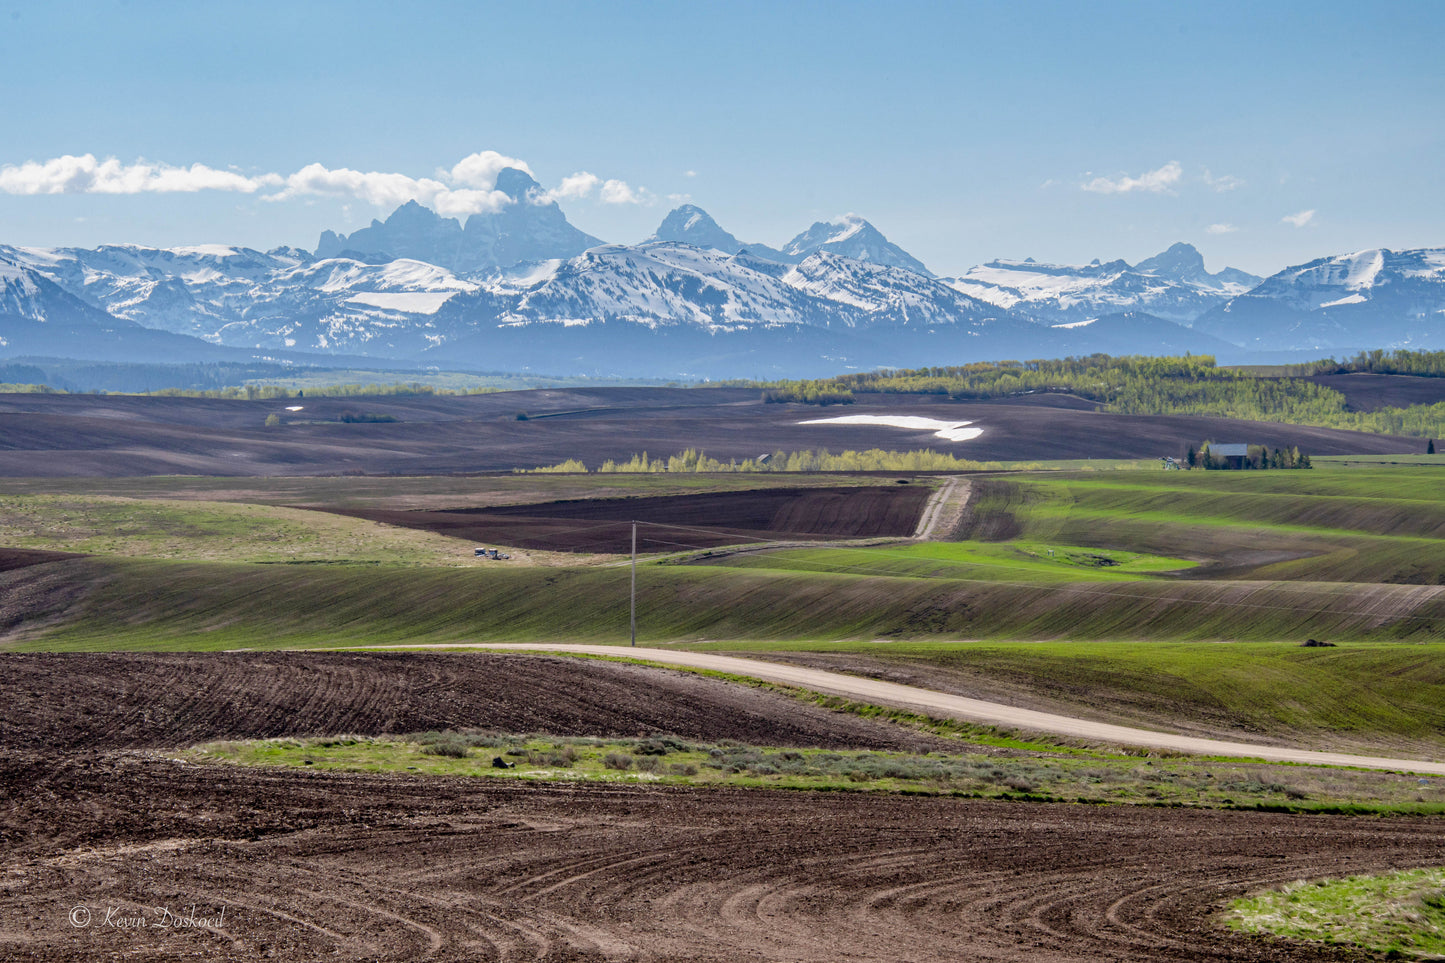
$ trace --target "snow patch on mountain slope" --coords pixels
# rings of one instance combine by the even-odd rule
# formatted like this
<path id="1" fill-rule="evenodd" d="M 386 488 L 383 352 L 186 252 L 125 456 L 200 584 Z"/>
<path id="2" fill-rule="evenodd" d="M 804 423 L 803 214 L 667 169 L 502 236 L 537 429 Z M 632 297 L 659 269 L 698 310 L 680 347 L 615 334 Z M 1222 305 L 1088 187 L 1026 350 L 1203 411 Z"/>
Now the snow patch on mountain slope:
<path id="1" fill-rule="evenodd" d="M 1246 292 L 1260 279 L 1227 268 L 1215 276 L 1203 271 L 1192 248 L 1178 244 L 1171 251 L 1185 250 L 1195 257 L 1188 276 L 1168 276 L 1135 269 L 1122 260 L 1084 265 L 1064 265 L 1003 259 L 976 266 L 960 277 L 943 280 L 957 291 L 1002 308 L 1028 313 L 1051 322 L 1072 322 L 1108 314 L 1141 311 L 1184 324 L 1227 299 Z M 1163 255 L 1151 261 L 1165 263 Z"/>
<path id="2" fill-rule="evenodd" d="M 230 246 L 214 244 L 205 244 L 203 245 L 182 246 L 168 249 L 175 254 L 184 256 L 222 258 L 238 256 L 239 252 L 234 248 Z"/>
<path id="3" fill-rule="evenodd" d="M 417 314 L 434 314 L 449 300 L 455 296 L 455 291 L 447 292 L 364 292 L 353 295 L 347 299 L 349 304 L 358 304 L 371 306 L 394 312 Z"/>

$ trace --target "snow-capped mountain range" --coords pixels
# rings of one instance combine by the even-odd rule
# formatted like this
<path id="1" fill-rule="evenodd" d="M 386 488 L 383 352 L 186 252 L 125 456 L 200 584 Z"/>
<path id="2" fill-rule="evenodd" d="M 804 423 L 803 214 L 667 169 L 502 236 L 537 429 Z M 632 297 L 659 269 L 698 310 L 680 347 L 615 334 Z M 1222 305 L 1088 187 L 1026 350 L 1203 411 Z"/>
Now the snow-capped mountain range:
<path id="1" fill-rule="evenodd" d="M 1199 315 L 1234 296 L 1246 293 L 1263 279 L 1229 267 L 1216 274 L 1207 273 L 1201 254 L 1189 244 L 1177 243 L 1159 255 L 1132 266 L 1122 260 L 1080 266 L 1043 264 L 1032 261 L 997 260 L 973 268 L 961 277 L 946 280 L 957 289 L 1005 309 L 1021 311 L 1053 323 L 1077 323 L 1115 312 L 1141 311 L 1186 325 Z"/>
<path id="2" fill-rule="evenodd" d="M 1445 247 L 1402 251 L 1376 249 L 1319 259 L 1283 270 L 1251 289 L 1208 311 L 1195 321 L 1194 328 L 1248 348 L 1263 350 L 1307 350 L 1325 353 L 1361 347 L 1445 348 Z"/>
<path id="3" fill-rule="evenodd" d="M 464 224 L 412 203 L 348 236 L 324 232 L 315 254 L 288 247 L 265 252 L 219 245 L 157 249 L 130 245 L 45 249 L 0 246 L 0 357 L 26 354 L 132 360 L 164 348 L 165 360 L 192 360 L 235 351 L 323 358 L 340 354 L 394 363 L 481 370 L 527 367 L 552 373 L 636 376 L 802 376 L 865 368 L 1089 353 L 1233 353 L 1373 347 L 1445 347 L 1445 249 L 1366 252 L 1311 262 L 1263 279 L 1229 268 L 1210 274 L 1197 250 L 1184 243 L 1132 266 L 1123 261 L 1074 266 L 998 260 L 941 280 L 861 217 L 814 224 L 778 249 L 739 240 L 699 208 L 687 204 L 669 213 L 652 237 L 636 245 L 606 244 L 576 229 L 524 171 L 506 171 L 497 184 L 513 201 L 496 214 L 472 215 Z"/>
<path id="4" fill-rule="evenodd" d="M 498 173 L 495 189 L 511 199 L 499 213 L 470 215 L 464 226 L 453 218 L 444 218 L 413 201 L 404 204 L 383 222 L 374 220 L 370 226 L 346 236 L 324 231 L 317 245 L 316 258 L 326 259 L 356 254 L 425 261 L 458 273 L 484 272 L 526 261 L 575 256 L 604 242 L 571 226 L 555 201 L 546 197 L 539 184 L 524 172 L 510 167 Z"/>

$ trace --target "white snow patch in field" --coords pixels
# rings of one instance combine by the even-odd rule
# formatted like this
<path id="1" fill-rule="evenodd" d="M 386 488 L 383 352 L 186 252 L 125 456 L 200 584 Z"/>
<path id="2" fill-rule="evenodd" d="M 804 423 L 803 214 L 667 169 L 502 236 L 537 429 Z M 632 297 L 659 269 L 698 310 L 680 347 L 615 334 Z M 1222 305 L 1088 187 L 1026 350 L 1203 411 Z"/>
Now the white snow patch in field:
<path id="1" fill-rule="evenodd" d="M 1356 293 L 1345 297 L 1320 304 L 1321 309 L 1322 308 L 1352 304 L 1363 303 L 1367 300 L 1363 295 Z"/>
<path id="2" fill-rule="evenodd" d="M 347 301 L 393 311 L 420 314 L 435 314 L 443 304 L 458 292 L 454 291 L 407 292 L 363 292 L 352 295 Z"/>
<path id="3" fill-rule="evenodd" d="M 830 418 L 803 421 L 799 424 L 826 424 L 879 425 L 916 430 L 932 430 L 936 436 L 951 441 L 965 441 L 979 437 L 984 429 L 967 427 L 973 423 L 968 421 L 954 422 L 945 421 L 919 416 L 867 415 L 849 415 Z"/>
<path id="4" fill-rule="evenodd" d="M 1085 320 L 1054 325 L 1052 326 L 1055 328 L 1072 329 L 1085 327 L 1094 323 L 1098 318 L 1092 318 Z"/>
<path id="5" fill-rule="evenodd" d="M 292 412 L 296 412 L 304 410 L 304 406 L 287 406 L 285 410 Z"/>

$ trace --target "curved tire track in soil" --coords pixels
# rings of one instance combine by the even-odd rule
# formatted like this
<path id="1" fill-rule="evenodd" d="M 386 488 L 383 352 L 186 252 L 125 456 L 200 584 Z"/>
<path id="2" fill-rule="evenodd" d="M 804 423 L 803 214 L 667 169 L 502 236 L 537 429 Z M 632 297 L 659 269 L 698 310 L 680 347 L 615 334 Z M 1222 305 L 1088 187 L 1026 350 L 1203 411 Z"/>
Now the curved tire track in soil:
<path id="1" fill-rule="evenodd" d="M 1286 961 L 1369 959 L 1365 953 L 1236 935 L 1216 928 L 1210 917 L 1221 902 L 1247 889 L 1297 878 L 1427 864 L 1445 859 L 1445 825 L 1438 821 L 986 802 L 882 795 L 578 785 L 197 767 L 142 753 L 111 753 L 61 759 L 12 753 L 0 759 L 0 779 L 11 804 L 0 811 L 0 952 L 14 960 L 145 959 L 224 959 L 711 960 Z M 65 922 L 72 906 L 144 908 L 194 903 L 204 912 L 227 907 L 222 930 L 79 929 Z M 180 841 L 146 848 L 144 840 Z"/>

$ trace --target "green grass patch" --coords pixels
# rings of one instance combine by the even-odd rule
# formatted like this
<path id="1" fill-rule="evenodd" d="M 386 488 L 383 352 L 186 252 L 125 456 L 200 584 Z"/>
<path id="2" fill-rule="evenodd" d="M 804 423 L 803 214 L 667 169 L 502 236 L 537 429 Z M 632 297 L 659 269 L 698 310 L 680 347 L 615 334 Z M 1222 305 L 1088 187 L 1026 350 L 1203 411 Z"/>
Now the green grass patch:
<path id="1" fill-rule="evenodd" d="M 1445 596 L 1420 596 L 1412 586 L 1365 586 L 1280 582 L 993 582 L 738 569 L 709 566 L 650 565 L 638 571 L 638 640 L 644 643 L 761 642 L 784 649 L 811 642 L 878 639 L 1089 639 L 1270 640 L 1433 639 L 1445 621 Z M 615 642 L 627 638 L 629 574 L 626 567 L 542 568 L 507 567 L 459 568 L 364 564 L 285 565 L 92 558 L 52 564 L 44 571 L 65 574 L 73 590 L 52 597 L 60 608 L 48 621 L 27 616 L 12 647 L 31 650 L 210 649 L 544 640 Z"/>
<path id="2" fill-rule="evenodd" d="M 806 790 L 857 790 L 1004 799 L 1245 809 L 1298 812 L 1445 813 L 1445 791 L 1395 774 L 1277 766 L 1224 761 L 997 750 L 915 753 L 750 746 L 734 742 L 703 743 L 661 734 L 633 739 L 514 735 L 476 729 L 374 738 L 348 736 L 217 742 L 184 751 L 185 758 L 200 762 L 463 777 L 558 781 L 620 782 Z"/>
<path id="3" fill-rule="evenodd" d="M 741 554 L 707 561 L 732 567 L 778 569 L 811 572 L 940 579 L 1009 580 L 1051 582 L 1084 581 L 1128 581 L 1155 573 L 1179 571 L 1197 564 L 1187 560 L 1120 550 L 1086 548 L 1020 540 L 1001 544 L 973 542 L 933 542 L 876 547 L 800 549 Z"/>
<path id="4" fill-rule="evenodd" d="M 1438 959 L 1445 955 L 1445 868 L 1413 869 L 1384 875 L 1363 875 L 1331 880 L 1297 881 L 1282 888 L 1234 900 L 1224 919 L 1230 928 L 1249 933 L 1262 933 L 1333 944 L 1355 944 L 1371 951 L 1396 956 Z"/>
<path id="5" fill-rule="evenodd" d="M 222 560 L 268 563 L 366 562 L 393 565 L 455 566 L 472 563 L 470 547 L 456 539 L 351 518 L 268 505 L 210 501 L 69 494 L 0 495 L 0 546 L 54 550 L 109 556 L 155 559 Z"/>
<path id="6" fill-rule="evenodd" d="M 1438 452 L 1434 454 L 1350 455 L 1328 456 L 1319 456 L 1312 458 L 1312 463 L 1318 468 L 1353 468 L 1358 466 L 1403 465 L 1426 467 L 1445 467 L 1445 452 Z"/>
<path id="7" fill-rule="evenodd" d="M 1008 544 L 1046 543 L 1195 559 L 1229 570 L 1229 577 L 1366 583 L 1445 584 L 1445 504 L 1433 475 L 1405 468 L 1326 473 L 1282 472 L 1172 472 L 1097 474 L 1024 475 L 975 479 L 968 534 L 977 539 Z"/>
<path id="8" fill-rule="evenodd" d="M 1188 643 L 1084 641 L 1056 642 L 838 642 L 716 643 L 704 648 L 743 654 L 793 650 L 863 659 L 880 672 L 902 667 L 920 679 L 937 678 L 936 687 L 1107 721 L 1208 734 L 1261 734 L 1287 739 L 1298 745 L 1323 748 L 1437 753 L 1445 743 L 1445 643 L 1350 643 L 1331 648 L 1309 648 L 1287 643 Z"/>

